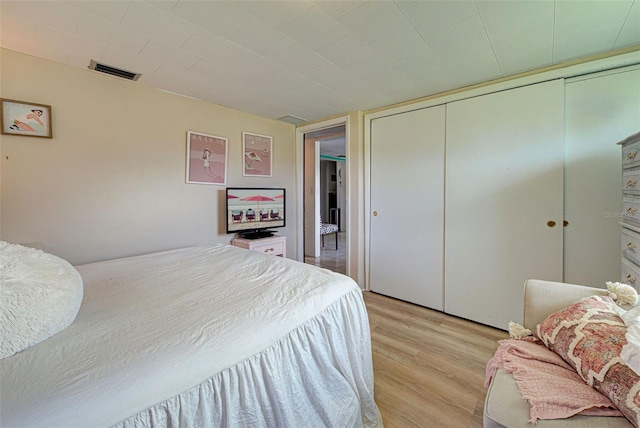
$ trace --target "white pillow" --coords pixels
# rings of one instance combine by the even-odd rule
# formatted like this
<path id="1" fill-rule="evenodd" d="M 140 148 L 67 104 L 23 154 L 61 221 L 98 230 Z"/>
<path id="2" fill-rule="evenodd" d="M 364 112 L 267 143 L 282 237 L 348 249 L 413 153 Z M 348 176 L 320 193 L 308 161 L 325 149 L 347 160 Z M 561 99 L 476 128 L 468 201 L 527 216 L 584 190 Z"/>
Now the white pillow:
<path id="1" fill-rule="evenodd" d="M 11 356 L 50 337 L 68 327 L 74 320 L 79 310 L 83 295 L 83 287 L 81 275 L 65 260 L 40 250 L 0 241 L 0 359 Z"/>
<path id="2" fill-rule="evenodd" d="M 640 306 L 638 306 L 621 315 L 621 317 L 627 326 L 627 332 L 625 336 L 628 343 L 621 349 L 621 357 L 625 363 L 637 373 L 640 375 Z"/>

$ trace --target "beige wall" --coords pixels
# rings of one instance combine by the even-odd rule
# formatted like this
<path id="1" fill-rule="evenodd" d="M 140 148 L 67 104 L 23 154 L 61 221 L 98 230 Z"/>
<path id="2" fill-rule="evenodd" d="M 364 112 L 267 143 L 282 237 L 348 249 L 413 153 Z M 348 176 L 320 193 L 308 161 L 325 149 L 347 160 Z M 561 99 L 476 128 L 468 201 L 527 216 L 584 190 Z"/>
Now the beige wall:
<path id="1" fill-rule="evenodd" d="M 166 93 L 132 82 L 4 50 L 0 51 L 1 69 L 0 97 L 52 105 L 53 140 L 2 135 L 1 148 L 0 238 L 10 242 L 42 242 L 43 249 L 77 264 L 192 245 L 229 242 L 233 235 L 226 235 L 224 229 L 224 186 L 185 184 L 186 131 L 192 130 L 229 139 L 227 186 L 287 187 L 287 227 L 278 233 L 288 236 L 287 255 L 293 258 L 297 252 L 295 237 L 296 226 L 294 126 L 288 124 L 251 115 L 216 105 Z M 273 136 L 274 161 L 272 178 L 242 177 L 241 135 L 243 131 Z"/>

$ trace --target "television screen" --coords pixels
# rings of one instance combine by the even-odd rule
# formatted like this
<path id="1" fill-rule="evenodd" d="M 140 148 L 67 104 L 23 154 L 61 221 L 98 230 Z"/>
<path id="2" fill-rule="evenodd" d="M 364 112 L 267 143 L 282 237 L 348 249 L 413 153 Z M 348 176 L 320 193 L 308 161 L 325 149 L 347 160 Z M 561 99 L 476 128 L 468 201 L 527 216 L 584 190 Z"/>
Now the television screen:
<path id="1" fill-rule="evenodd" d="M 257 238 L 272 235 L 267 229 L 285 226 L 285 188 L 268 188 L 228 187 L 226 193 L 227 233 L 237 232 L 248 238 Z"/>

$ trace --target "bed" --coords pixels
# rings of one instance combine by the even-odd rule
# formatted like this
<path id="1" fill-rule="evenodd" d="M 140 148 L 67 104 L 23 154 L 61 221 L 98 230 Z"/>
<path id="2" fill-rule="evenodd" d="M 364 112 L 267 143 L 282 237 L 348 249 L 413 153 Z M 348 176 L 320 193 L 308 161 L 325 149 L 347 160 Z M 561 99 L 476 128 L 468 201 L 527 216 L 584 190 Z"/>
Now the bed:
<path id="1" fill-rule="evenodd" d="M 293 261 L 225 245 L 188 248 L 77 266 L 83 285 L 82 303 L 72 324 L 52 336 L 0 361 L 0 427 L 119 427 L 174 426 L 209 427 L 373 427 L 383 426 L 374 401 L 370 335 L 367 315 L 359 286 L 346 276 Z"/>

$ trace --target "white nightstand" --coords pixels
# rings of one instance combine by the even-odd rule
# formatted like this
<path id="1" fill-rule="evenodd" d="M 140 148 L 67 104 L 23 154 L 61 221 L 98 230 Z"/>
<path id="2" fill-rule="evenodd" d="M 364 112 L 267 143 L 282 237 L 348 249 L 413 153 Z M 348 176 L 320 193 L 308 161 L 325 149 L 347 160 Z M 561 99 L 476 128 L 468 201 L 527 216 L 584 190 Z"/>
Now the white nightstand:
<path id="1" fill-rule="evenodd" d="M 231 245 L 254 251 L 286 258 L 286 236 L 273 236 L 268 238 L 252 239 L 236 238 L 231 241 Z"/>

